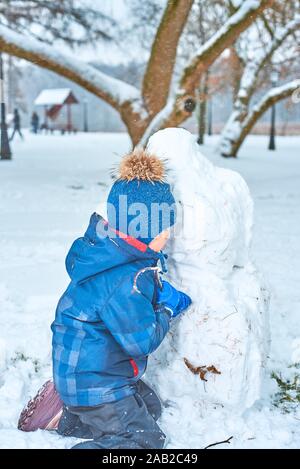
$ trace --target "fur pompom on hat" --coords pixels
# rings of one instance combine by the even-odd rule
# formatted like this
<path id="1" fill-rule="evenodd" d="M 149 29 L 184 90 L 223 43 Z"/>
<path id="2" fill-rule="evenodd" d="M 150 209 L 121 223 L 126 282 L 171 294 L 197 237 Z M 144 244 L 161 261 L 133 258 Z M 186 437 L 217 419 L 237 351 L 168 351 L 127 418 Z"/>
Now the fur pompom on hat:
<path id="1" fill-rule="evenodd" d="M 131 236 L 148 245 L 158 234 L 175 224 L 176 212 L 175 200 L 171 191 L 169 184 L 165 182 L 166 176 L 165 162 L 155 155 L 149 154 L 146 150 L 140 149 L 135 149 L 134 151 L 124 156 L 119 166 L 116 181 L 112 186 L 107 201 L 107 213 L 109 225 L 121 232 Z"/>
<path id="2" fill-rule="evenodd" d="M 163 182 L 165 178 L 165 166 L 163 161 L 156 156 L 148 153 L 145 149 L 137 149 L 130 153 L 123 158 L 120 164 L 119 171 L 119 179 L 124 180 L 131 181 L 135 179 L 140 180 L 152 182 L 158 181 Z"/>

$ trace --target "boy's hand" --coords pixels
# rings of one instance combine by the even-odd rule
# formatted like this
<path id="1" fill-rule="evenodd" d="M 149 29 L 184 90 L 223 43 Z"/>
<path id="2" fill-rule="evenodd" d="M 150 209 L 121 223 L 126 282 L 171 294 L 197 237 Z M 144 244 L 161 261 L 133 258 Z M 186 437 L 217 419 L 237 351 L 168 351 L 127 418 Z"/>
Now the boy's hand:
<path id="1" fill-rule="evenodd" d="M 163 304 L 170 312 L 172 318 L 176 317 L 182 312 L 189 307 L 192 302 L 191 298 L 186 294 L 180 291 L 179 291 L 168 282 L 166 281 L 162 281 L 162 290 L 158 289 L 157 298 L 157 304 Z"/>

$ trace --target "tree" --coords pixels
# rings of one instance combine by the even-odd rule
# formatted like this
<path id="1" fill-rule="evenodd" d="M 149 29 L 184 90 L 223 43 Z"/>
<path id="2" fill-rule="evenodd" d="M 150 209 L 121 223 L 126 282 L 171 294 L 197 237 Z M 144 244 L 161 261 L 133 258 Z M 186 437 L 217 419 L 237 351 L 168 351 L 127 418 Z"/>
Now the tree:
<path id="1" fill-rule="evenodd" d="M 197 141 L 199 145 L 205 144 L 204 143 L 204 139 L 206 128 L 206 120 L 207 108 L 206 103 L 207 105 L 208 84 L 209 74 L 208 71 L 204 74 L 204 76 L 200 84 L 199 90 L 198 107 L 198 139 Z"/>
<path id="2" fill-rule="evenodd" d="M 92 66 L 79 59 L 69 55 L 51 45 L 46 45 L 42 42 L 21 32 L 17 32 L 7 25 L 0 25 L 0 46 L 3 51 L 34 63 L 62 75 L 80 85 L 108 103 L 118 111 L 127 128 L 133 144 L 144 144 L 152 133 L 160 128 L 180 125 L 191 113 L 190 108 L 185 105 L 188 100 L 194 100 L 199 83 L 202 76 L 227 47 L 233 44 L 239 35 L 248 28 L 263 11 L 272 4 L 274 0 L 244 0 L 239 8 L 225 22 L 218 32 L 212 35 L 200 48 L 198 52 L 184 68 L 174 92 L 171 91 L 178 44 L 193 4 L 193 0 L 168 0 L 154 38 L 142 85 L 141 90 L 120 80 L 115 79 L 97 70 Z"/>
<path id="3" fill-rule="evenodd" d="M 221 143 L 225 146 L 221 147 L 222 156 L 236 156 L 239 149 L 247 136 L 260 117 L 272 106 L 276 104 L 279 101 L 289 97 L 300 88 L 300 78 L 295 80 L 291 81 L 282 86 L 274 87 L 261 98 L 246 115 L 238 128 L 238 131 L 229 139 Z M 228 128 L 227 131 L 229 133 Z"/>
<path id="4" fill-rule="evenodd" d="M 183 39 L 182 50 L 187 51 L 187 55 L 192 56 L 197 53 L 197 49 L 200 43 L 201 47 L 211 36 L 212 32 L 215 34 L 226 20 L 226 14 L 230 13 L 227 6 L 222 1 L 220 4 L 219 0 L 195 0 L 192 9 L 189 22 L 187 23 L 185 36 Z M 198 104 L 197 109 L 198 133 L 198 144 L 203 144 L 207 125 L 207 103 L 209 92 L 211 88 L 210 69 L 208 69 L 200 78 L 197 95 L 196 95 Z"/>
<path id="5" fill-rule="evenodd" d="M 298 53 L 296 32 L 300 26 L 300 18 L 291 8 L 288 16 L 286 9 L 280 11 L 280 21 L 268 18 L 262 15 L 261 24 L 256 26 L 263 28 L 263 32 L 259 29 L 260 35 L 259 42 L 255 36 L 252 40 L 248 36 L 248 41 L 236 45 L 235 54 L 239 56 L 239 64 L 243 63 L 243 70 L 237 86 L 233 110 L 222 132 L 220 142 L 220 151 L 223 156 L 236 156 L 244 140 L 260 116 L 276 102 L 289 96 L 294 92 L 297 81 L 291 81 L 285 86 L 267 90 L 266 94 L 259 99 L 258 103 L 251 109 L 254 93 L 263 86 L 270 86 L 270 69 L 281 67 L 282 60 L 286 61 L 290 58 L 296 59 Z M 264 44 L 260 37 L 267 37 L 267 42 Z M 280 51 L 279 59 L 276 61 L 276 55 Z M 286 40 L 292 37 L 291 44 Z M 297 6 L 294 2 L 292 6 Z"/>

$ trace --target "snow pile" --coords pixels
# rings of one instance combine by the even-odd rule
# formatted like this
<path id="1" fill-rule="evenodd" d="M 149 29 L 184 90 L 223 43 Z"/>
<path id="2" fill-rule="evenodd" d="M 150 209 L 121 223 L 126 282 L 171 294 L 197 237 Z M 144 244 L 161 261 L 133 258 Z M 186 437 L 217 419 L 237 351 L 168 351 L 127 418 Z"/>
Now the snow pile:
<path id="1" fill-rule="evenodd" d="M 216 419 L 220 417 L 217 410 L 223 408 L 239 417 L 246 409 L 251 407 L 261 396 L 261 388 L 268 342 L 268 297 L 257 272 L 249 257 L 253 211 L 252 202 L 247 185 L 239 173 L 216 167 L 201 154 L 193 136 L 184 129 L 166 129 L 155 134 L 150 140 L 148 146 L 149 151 L 167 159 L 172 170 L 170 174 L 177 200 L 181 208 L 177 229 L 170 250 L 169 279 L 178 288 L 188 292 L 194 301 L 190 310 L 174 323 L 170 334 L 150 361 L 147 377 L 157 389 L 162 399 L 171 405 L 165 415 L 170 436 L 176 440 L 180 434 L 180 442 L 184 441 L 187 430 L 199 418 L 205 426 L 205 417 L 209 417 L 213 412 Z M 221 374 L 207 373 L 204 381 L 187 367 L 184 358 L 194 367 L 213 365 Z"/>
<path id="2" fill-rule="evenodd" d="M 30 297 L 27 301 L 15 289 L 13 293 L 1 283 L 0 291 L 1 328 L 0 349 L 0 414 L 1 418 L 0 435 L 0 448 L 18 448 L 35 447 L 44 448 L 59 447 L 56 442 L 62 439 L 55 435 L 49 436 L 49 432 L 40 432 L 25 434 L 17 430 L 17 421 L 23 406 L 28 400 L 29 396 L 33 396 L 39 388 L 51 375 L 51 350 L 49 346 L 51 342 L 51 333 L 49 325 L 52 319 L 55 306 L 56 298 L 52 296 L 40 295 Z M 46 309 L 50 313 L 46 318 L 44 313 Z M 70 444 L 68 438 L 65 443 Z"/>

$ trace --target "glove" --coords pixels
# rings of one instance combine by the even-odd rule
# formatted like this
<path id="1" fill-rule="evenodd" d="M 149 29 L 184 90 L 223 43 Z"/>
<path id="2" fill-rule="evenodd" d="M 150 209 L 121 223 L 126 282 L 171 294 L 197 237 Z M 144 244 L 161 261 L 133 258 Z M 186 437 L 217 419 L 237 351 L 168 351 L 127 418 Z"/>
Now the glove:
<path id="1" fill-rule="evenodd" d="M 166 281 L 162 281 L 162 290 L 159 289 L 157 295 L 157 305 L 163 304 L 167 310 L 171 313 L 171 317 L 173 318 L 177 316 L 182 312 L 188 308 L 192 302 L 191 298 L 186 294 L 180 291 L 179 291 L 168 282 Z"/>

